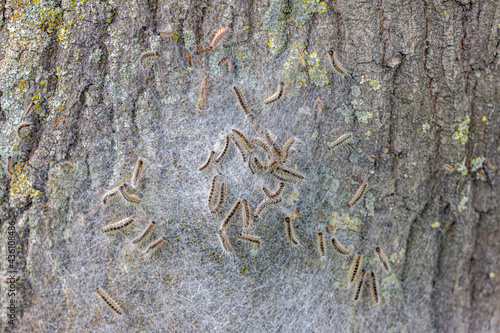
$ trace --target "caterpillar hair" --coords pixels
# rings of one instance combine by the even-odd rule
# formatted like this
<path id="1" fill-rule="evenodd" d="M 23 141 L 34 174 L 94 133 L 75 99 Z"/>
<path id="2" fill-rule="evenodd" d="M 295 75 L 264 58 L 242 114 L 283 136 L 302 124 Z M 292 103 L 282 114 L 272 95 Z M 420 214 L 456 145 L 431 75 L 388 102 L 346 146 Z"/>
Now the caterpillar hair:
<path id="1" fill-rule="evenodd" d="M 202 171 L 205 169 L 211 164 L 213 160 L 215 155 L 215 151 L 212 150 L 208 158 L 204 164 L 197 170 Z"/>
<path id="2" fill-rule="evenodd" d="M 151 243 L 148 247 L 145 252 L 146 254 L 156 249 L 160 245 L 166 241 L 168 239 L 164 236 L 161 237 Z"/>
<path id="3" fill-rule="evenodd" d="M 32 123 L 30 122 L 23 122 L 19 124 L 17 128 L 17 135 L 19 139 L 22 137 L 22 131 L 27 127 L 31 127 L 32 125 Z"/>
<path id="4" fill-rule="evenodd" d="M 250 216 L 250 209 L 248 201 L 246 199 L 242 199 L 244 200 L 241 200 L 242 209 L 241 214 L 243 227 L 244 229 L 248 229 L 250 226 L 251 221 Z"/>
<path id="5" fill-rule="evenodd" d="M 296 138 L 292 137 L 286 141 L 282 148 L 282 154 L 280 158 L 280 163 L 286 163 L 286 162 L 288 158 L 290 149 L 295 141 L 295 139 Z"/>
<path id="6" fill-rule="evenodd" d="M 211 209 L 211 213 L 218 213 L 220 209 L 224 206 L 225 200 L 227 196 L 227 186 L 226 182 L 223 182 L 220 184 L 219 199 L 217 203 L 213 209 Z"/>
<path id="7" fill-rule="evenodd" d="M 152 221 L 144 230 L 144 231 L 140 233 L 137 237 L 132 240 L 132 244 L 136 244 L 140 242 L 148 236 L 152 231 L 155 225 L 155 221 Z"/>
<path id="8" fill-rule="evenodd" d="M 263 210 L 269 206 L 274 205 L 281 202 L 282 201 L 282 197 L 279 197 L 271 199 L 271 198 L 264 199 L 256 208 L 254 212 L 254 218 L 258 219 Z"/>
<path id="9" fill-rule="evenodd" d="M 388 273 L 392 272 L 391 271 L 391 267 L 387 258 L 384 252 L 381 248 L 377 246 L 375 249 L 375 254 L 381 265 L 384 270 Z"/>
<path id="10" fill-rule="evenodd" d="M 247 154 L 246 152 L 242 146 L 239 140 L 232 136 L 233 140 L 234 143 L 240 152 L 242 156 L 244 164 L 245 163 L 247 162 Z"/>
<path id="11" fill-rule="evenodd" d="M 140 62 L 143 68 L 145 68 L 146 65 L 145 64 L 146 62 L 149 58 L 159 56 L 159 52 L 157 51 L 147 51 L 143 53 L 142 53 L 140 57 Z"/>
<path id="12" fill-rule="evenodd" d="M 240 105 L 244 112 L 247 117 L 251 120 L 253 119 L 253 115 L 250 111 L 250 110 L 246 101 L 246 99 L 242 91 L 235 85 L 233 85 L 233 88 L 235 92 L 238 99 Z"/>
<path id="13" fill-rule="evenodd" d="M 250 243 L 256 247 L 260 247 L 261 243 L 260 237 L 253 235 L 246 234 L 242 233 L 238 233 L 238 238 L 246 241 Z"/>
<path id="14" fill-rule="evenodd" d="M 369 284 L 369 288 L 372 300 L 373 303 L 377 304 L 379 303 L 379 299 L 378 286 L 376 276 L 373 270 L 370 270 L 368 277 Z"/>
<path id="15" fill-rule="evenodd" d="M 318 113 L 320 114 L 325 112 L 326 108 L 324 103 L 320 98 L 319 96 L 318 96 L 315 101 L 313 105 L 313 108 L 315 112 L 315 117 Z"/>
<path id="16" fill-rule="evenodd" d="M 355 291 L 353 298 L 353 301 L 357 301 L 358 300 L 362 293 L 366 271 L 365 269 L 362 269 L 360 272 L 358 281 L 356 286 Z"/>
<path id="17" fill-rule="evenodd" d="M 8 157 L 7 170 L 11 175 L 15 174 L 15 171 L 13 167 L 12 158 L 11 156 Z"/>
<path id="18" fill-rule="evenodd" d="M 300 246 L 300 242 L 297 237 L 295 231 L 292 220 L 289 216 L 284 217 L 285 227 L 285 232 L 288 242 L 290 243 L 292 247 L 296 247 Z"/>
<path id="19" fill-rule="evenodd" d="M 268 145 L 264 142 L 258 138 L 254 138 L 252 141 L 253 145 L 260 148 L 262 150 L 263 150 L 266 155 L 269 156 L 271 155 L 271 151 Z"/>
<path id="20" fill-rule="evenodd" d="M 206 99 L 206 93 L 208 80 L 208 76 L 205 76 L 201 83 L 200 90 L 200 94 L 199 99 L 197 105 L 197 112 L 198 114 L 202 113 L 205 109 Z"/>
<path id="21" fill-rule="evenodd" d="M 342 77 L 344 77 L 348 75 L 347 71 L 344 67 L 340 62 L 336 54 L 333 50 L 329 50 L 328 54 L 329 54 L 330 61 L 336 73 L 340 75 Z"/>
<path id="22" fill-rule="evenodd" d="M 219 237 L 220 243 L 223 251 L 225 255 L 231 256 L 233 251 L 232 245 L 229 240 L 229 239 L 226 234 L 224 229 L 219 229 L 217 233 Z"/>
<path id="23" fill-rule="evenodd" d="M 283 93 L 284 84 L 285 83 L 281 81 L 278 85 L 278 90 L 271 96 L 264 101 L 264 104 L 270 104 L 280 99 Z"/>
<path id="24" fill-rule="evenodd" d="M 357 252 L 351 264 L 349 274 L 349 282 L 352 283 L 353 283 L 355 279 L 361 265 L 362 258 L 363 256 L 361 252 Z"/>
<path id="25" fill-rule="evenodd" d="M 213 48 L 218 42 L 223 40 L 227 35 L 230 30 L 226 27 L 222 27 L 224 28 L 220 28 L 211 41 L 208 48 L 209 49 Z"/>
<path id="26" fill-rule="evenodd" d="M 252 144 L 242 132 L 236 129 L 232 129 L 233 134 L 233 138 L 236 142 L 237 139 L 240 143 L 247 151 L 252 152 L 254 148 Z"/>
<path id="27" fill-rule="evenodd" d="M 318 251 L 320 256 L 320 260 L 323 261 L 327 258 L 327 252 L 324 240 L 324 236 L 322 232 L 319 232 L 317 235 L 317 243 Z"/>
<path id="28" fill-rule="evenodd" d="M 281 148 L 277 142 L 273 139 L 269 130 L 266 129 L 262 132 L 264 133 L 264 137 L 267 142 L 268 145 L 272 148 L 273 152 L 277 158 L 280 158 L 282 154 L 282 152 Z"/>
<path id="29" fill-rule="evenodd" d="M 230 142 L 230 136 L 228 135 L 226 135 L 226 142 L 223 150 L 220 154 L 215 160 L 216 163 L 219 163 L 223 157 L 224 157 L 228 150 Z"/>
<path id="30" fill-rule="evenodd" d="M 142 175 L 144 165 L 144 161 L 140 158 L 139 158 L 136 163 L 130 182 L 131 186 L 135 187 L 137 183 L 137 182 Z"/>
<path id="31" fill-rule="evenodd" d="M 103 201 L 103 204 L 107 204 L 111 198 L 112 198 L 117 194 L 118 194 L 120 190 L 120 186 L 118 186 L 104 193 L 102 201 Z"/>
<path id="32" fill-rule="evenodd" d="M 285 185 L 283 182 L 280 182 L 278 189 L 273 193 L 266 187 L 264 186 L 262 187 L 264 192 L 267 197 L 273 199 L 279 196 L 283 193 Z"/>
<path id="33" fill-rule="evenodd" d="M 222 221 L 220 227 L 220 229 L 225 229 L 229 223 L 231 219 L 235 214 L 239 207 L 241 203 L 241 200 L 237 200 L 231 209 Z"/>
<path id="34" fill-rule="evenodd" d="M 208 199 L 208 206 L 210 211 L 212 212 L 214 207 L 216 196 L 214 196 L 219 187 L 219 181 L 220 175 L 218 174 L 216 174 L 213 178 L 212 180 L 211 187 Z"/>
<path id="35" fill-rule="evenodd" d="M 125 218 L 115 223 L 103 227 L 102 232 L 105 233 L 107 232 L 120 230 L 125 228 L 131 225 L 131 224 L 135 219 L 135 215 L 132 215 L 132 216 Z"/>
<path id="36" fill-rule="evenodd" d="M 288 181 L 300 180 L 304 180 L 305 178 L 306 177 L 298 173 L 287 169 L 283 167 L 278 165 L 273 173 L 276 176 L 274 173 L 276 173 L 278 177 L 285 178 L 283 179 L 288 179 Z"/>
<path id="37" fill-rule="evenodd" d="M 342 255 L 350 255 L 352 251 L 342 245 L 334 235 L 331 240 L 333 248 L 334 248 L 336 252 Z"/>
<path id="38" fill-rule="evenodd" d="M 121 194 L 124 199 L 130 202 L 135 203 L 140 203 L 143 201 L 131 191 L 127 183 L 123 183 L 119 188 Z"/>
<path id="39" fill-rule="evenodd" d="M 96 291 L 100 297 L 104 300 L 109 307 L 117 313 L 121 315 L 125 313 L 124 312 L 122 309 L 114 299 L 110 297 L 108 293 L 104 290 L 102 288 L 98 287 L 96 290 Z"/>
<path id="40" fill-rule="evenodd" d="M 347 205 L 350 209 L 363 195 L 366 189 L 367 183 L 365 182 L 363 182 L 358 189 L 353 197 L 347 204 Z"/>
<path id="41" fill-rule="evenodd" d="M 328 145 L 328 149 L 333 149 L 344 146 L 345 145 L 352 142 L 353 141 L 352 137 L 352 133 L 346 133 L 342 135 L 334 141 Z"/>

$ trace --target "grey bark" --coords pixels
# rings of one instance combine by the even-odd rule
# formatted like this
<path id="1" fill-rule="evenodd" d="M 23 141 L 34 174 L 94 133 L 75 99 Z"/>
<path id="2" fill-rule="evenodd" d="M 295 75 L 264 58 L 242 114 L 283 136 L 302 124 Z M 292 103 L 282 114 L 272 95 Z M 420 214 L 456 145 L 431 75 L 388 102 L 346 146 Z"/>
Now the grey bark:
<path id="1" fill-rule="evenodd" d="M 499 201 L 500 191 L 500 70 L 499 66 L 500 6 L 496 0 L 444 1 L 283 1 L 88 1 L 2 2 L 0 67 L 1 193 L 2 258 L 7 258 L 9 225 L 15 227 L 15 268 L 21 278 L 15 283 L 17 312 L 14 326 L 7 324 L 8 284 L 4 278 L 1 289 L 2 329 L 9 331 L 264 331 L 499 332 L 500 328 Z M 256 256 L 235 237 L 242 230 L 237 216 L 227 230 L 236 252 L 232 257 L 224 256 L 216 237 L 220 221 L 237 198 L 247 198 L 253 208 L 263 199 L 262 184 L 274 189 L 278 185 L 270 174 L 252 174 L 233 144 L 219 168 L 197 171 L 213 148 L 219 151 L 232 127 L 256 137 L 267 127 L 282 145 L 291 135 L 296 138 L 288 166 L 306 176 L 305 180 L 286 187 L 282 203 L 265 211 L 252 229 L 264 242 Z M 334 234 L 350 249 L 364 253 L 364 268 L 376 270 L 382 304 L 374 305 L 365 289 L 359 302 L 352 302 L 353 287 L 346 282 L 351 259 L 336 255 L 328 240 Z M 136 190 L 143 203 L 136 205 L 118 198 L 103 206 L 102 195 L 130 178 L 137 157 L 144 157 L 146 168 Z M 229 185 L 228 200 L 221 215 L 210 214 L 207 203 L 212 175 L 220 171 Z M 151 240 L 165 235 L 168 241 L 151 256 L 142 254 L 146 247 L 129 242 L 152 220 L 158 222 Z M 300 206 L 302 214 L 294 221 L 302 247 L 295 249 L 286 244 L 282 213 Z M 111 235 L 102 233 L 102 227 L 133 214 L 139 219 L 132 229 Z M 245 93 L 256 119 L 251 122 L 241 110 L 233 90 L 235 82 Z M 340 78 L 329 64 L 328 50 L 334 49 L 352 77 Z M 116 315 L 94 291 L 98 286 L 106 290 L 128 315 Z M 348 131 L 356 138 L 345 150 L 328 151 L 327 144 Z M 392 273 L 383 272 L 374 255 L 374 247 L 382 246 L 392 265 Z M 327 235 L 328 259 L 320 263 L 315 241 L 318 231 Z M 204 49 L 222 26 L 232 29 L 228 39 L 210 50 Z M 285 84 L 285 94 L 276 104 L 263 105 L 281 79 Z M 359 187 L 359 178 L 368 184 L 364 197 L 350 209 L 345 205 Z M 203 78 L 208 77 L 204 107 L 198 109 Z M 216 65 L 224 57 L 231 58 L 232 70 Z M 141 64 L 140 55 L 151 50 L 159 53 Z M 33 124 L 17 136 L 17 126 L 25 120 Z M 313 107 L 317 96 L 325 103 L 325 111 Z M 1 259 L 2 275 L 7 276 L 9 261 Z M 306 66 L 302 67 L 297 47 L 305 54 Z M 8 171 L 8 155 L 13 158 L 13 175 Z"/>

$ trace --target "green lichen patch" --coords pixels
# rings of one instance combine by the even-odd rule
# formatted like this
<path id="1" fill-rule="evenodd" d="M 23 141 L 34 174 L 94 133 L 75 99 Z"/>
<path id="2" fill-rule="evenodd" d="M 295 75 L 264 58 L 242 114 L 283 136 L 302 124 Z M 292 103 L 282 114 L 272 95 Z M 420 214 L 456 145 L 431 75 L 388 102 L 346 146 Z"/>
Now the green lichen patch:
<path id="1" fill-rule="evenodd" d="M 465 196 L 460 200 L 460 201 L 457 207 L 457 210 L 460 212 L 464 211 L 466 209 L 466 205 L 469 199 L 469 197 Z"/>
<path id="2" fill-rule="evenodd" d="M 355 111 L 355 115 L 360 123 L 363 123 L 368 124 L 373 118 L 373 114 L 367 111 L 363 111 L 357 110 Z"/>
<path id="3" fill-rule="evenodd" d="M 345 229 L 353 230 L 357 230 L 359 226 L 360 226 L 362 221 L 358 218 L 354 217 L 352 217 L 348 214 L 343 215 L 341 216 L 338 212 L 334 211 L 330 216 L 329 220 L 330 220 L 329 226 L 330 225 L 329 229 L 333 231 L 332 232 L 334 235 L 336 233 L 338 229 L 347 230 Z"/>
<path id="4" fill-rule="evenodd" d="M 423 133 L 426 133 L 429 129 L 430 131 L 431 126 L 427 123 L 425 123 L 422 125 L 422 129 Z"/>
<path id="5" fill-rule="evenodd" d="M 467 168 L 465 164 L 466 160 L 464 158 L 463 162 L 456 167 L 456 170 L 461 173 L 462 176 L 466 176 L 468 173 L 468 172 Z"/>
<path id="6" fill-rule="evenodd" d="M 458 126 L 458 130 L 453 133 L 452 138 L 455 140 L 460 140 L 461 144 L 464 145 L 467 143 L 469 136 L 470 122 L 470 118 L 468 115 L 465 120 L 461 122 Z"/>
<path id="7" fill-rule="evenodd" d="M 32 198 L 41 194 L 41 192 L 33 189 L 33 184 L 28 179 L 28 174 L 24 173 L 22 169 L 21 164 L 16 164 L 18 165 L 13 166 L 14 173 L 11 180 L 10 185 L 10 196 L 17 198 L 22 198 L 28 196 Z"/>
<path id="8" fill-rule="evenodd" d="M 395 252 L 390 255 L 389 256 L 388 258 L 391 262 L 396 263 L 400 263 L 404 260 L 406 251 L 403 247 L 399 252 Z"/>
<path id="9" fill-rule="evenodd" d="M 484 161 L 485 161 L 485 157 L 476 157 L 478 158 L 474 158 L 471 162 L 471 171 L 475 172 L 476 171 L 482 168 Z"/>

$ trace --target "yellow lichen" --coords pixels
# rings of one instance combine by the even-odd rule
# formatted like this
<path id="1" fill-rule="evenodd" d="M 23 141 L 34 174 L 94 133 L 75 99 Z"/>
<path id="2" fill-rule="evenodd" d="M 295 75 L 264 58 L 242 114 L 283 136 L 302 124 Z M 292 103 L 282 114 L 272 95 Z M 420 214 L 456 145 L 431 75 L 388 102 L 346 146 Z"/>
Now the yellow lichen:
<path id="1" fill-rule="evenodd" d="M 354 217 L 351 218 L 349 214 L 346 214 L 342 216 L 337 212 L 335 210 L 331 215 L 329 219 L 330 221 L 330 228 L 332 231 L 334 235 L 338 229 L 342 229 L 343 230 L 347 229 L 352 230 L 357 230 L 359 226 L 360 226 L 362 221 L 358 218 Z"/>

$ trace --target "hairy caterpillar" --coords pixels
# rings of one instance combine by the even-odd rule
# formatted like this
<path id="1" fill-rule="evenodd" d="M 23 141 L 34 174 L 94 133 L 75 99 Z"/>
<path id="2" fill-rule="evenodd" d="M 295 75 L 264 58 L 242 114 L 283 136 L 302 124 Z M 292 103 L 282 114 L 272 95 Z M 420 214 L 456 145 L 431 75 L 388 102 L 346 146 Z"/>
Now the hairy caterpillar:
<path id="1" fill-rule="evenodd" d="M 238 99 L 240 105 L 244 112 L 247 117 L 251 120 L 253 119 L 253 115 L 250 111 L 250 110 L 246 101 L 246 99 L 242 91 L 235 85 L 233 85 L 233 88 L 235 92 Z"/>
<path id="2" fill-rule="evenodd" d="M 301 50 L 300 49 L 299 45 L 296 45 L 297 50 L 298 49 L 300 57 L 301 57 L 302 65 L 305 67 L 307 67 L 307 65 L 303 54 Z"/>
<path id="3" fill-rule="evenodd" d="M 144 165 L 144 161 L 140 158 L 139 158 L 136 163 L 130 182 L 130 184 L 134 187 L 135 187 L 138 180 L 142 175 Z"/>
<path id="4" fill-rule="evenodd" d="M 244 198 L 241 202 L 242 208 L 241 214 L 243 227 L 244 228 L 246 229 L 250 227 L 251 220 L 250 219 L 250 209 L 248 201 L 245 199 Z"/>
<path id="5" fill-rule="evenodd" d="M 188 64 L 188 66 L 192 67 L 190 66 L 192 66 L 191 61 L 191 56 L 189 52 L 188 54 L 187 52 L 186 57 Z"/>
<path id="6" fill-rule="evenodd" d="M 245 150 L 243 148 L 239 140 L 237 139 L 233 136 L 233 141 L 236 146 L 240 152 L 242 156 L 244 164 L 245 163 L 247 162 L 247 154 Z"/>
<path id="7" fill-rule="evenodd" d="M 273 139 L 269 130 L 266 129 L 263 131 L 265 140 L 266 140 L 268 145 L 272 148 L 274 155 L 278 158 L 280 158 L 282 154 L 282 152 L 281 148 L 277 142 Z"/>
<path id="8" fill-rule="evenodd" d="M 369 273 L 368 277 L 370 293 L 372 298 L 373 303 L 377 304 L 379 303 L 379 299 L 378 286 L 376 276 L 373 270 L 372 269 Z"/>
<path id="9" fill-rule="evenodd" d="M 206 161 L 198 170 L 201 171 L 205 169 L 210 165 L 213 160 L 215 155 L 215 151 L 212 150 L 207 160 Z"/>
<path id="10" fill-rule="evenodd" d="M 219 237 L 220 243 L 224 253 L 227 255 L 231 255 L 233 251 L 232 246 L 226 234 L 224 229 L 219 229 L 217 233 Z"/>
<path id="11" fill-rule="evenodd" d="M 208 76 L 205 76 L 203 80 L 202 81 L 200 88 L 200 94 L 199 99 L 197 105 L 197 112 L 198 114 L 202 113 L 205 109 L 206 99 L 206 93 L 208 80 Z"/>
<path id="12" fill-rule="evenodd" d="M 13 167 L 12 158 L 11 156 L 8 157 L 7 170 L 11 175 L 15 174 L 15 171 Z"/>
<path id="13" fill-rule="evenodd" d="M 226 68 L 230 73 L 232 70 L 232 61 L 229 57 L 225 57 L 221 59 L 218 64 L 219 67 L 224 66 L 222 65 L 227 64 Z"/>
<path id="14" fill-rule="evenodd" d="M 286 179 L 287 179 L 288 176 L 288 181 L 293 181 L 297 179 L 302 180 L 306 179 L 305 178 L 304 176 L 296 172 L 287 169 L 283 167 L 278 165 L 271 173 L 275 176 L 277 176 Z"/>
<path id="15" fill-rule="evenodd" d="M 166 241 L 168 239 L 164 236 L 161 237 L 151 243 L 148 247 L 145 252 L 146 254 L 154 250 L 160 245 Z"/>
<path id="16" fill-rule="evenodd" d="M 233 134 L 234 132 L 233 138 L 236 142 L 236 140 L 240 142 L 240 143 L 247 151 L 252 152 L 254 148 L 252 144 L 242 132 L 236 129 L 232 129 Z"/>
<path id="17" fill-rule="evenodd" d="M 223 40 L 224 37 L 226 37 L 229 31 L 229 28 L 225 27 L 221 28 L 220 28 L 211 41 L 208 47 L 208 49 L 210 49 L 214 47 L 218 42 Z"/>
<path id="18" fill-rule="evenodd" d="M 32 125 L 32 123 L 30 122 L 23 122 L 19 124 L 17 128 L 17 135 L 20 140 L 22 136 L 22 133 L 23 129 L 27 127 L 31 127 Z"/>
<path id="19" fill-rule="evenodd" d="M 315 121 L 318 114 L 322 114 L 325 112 L 326 108 L 324 103 L 320 98 L 318 95 L 313 105 L 314 115 L 314 117 Z"/>
<path id="20" fill-rule="evenodd" d="M 271 96 L 264 101 L 264 104 L 269 104 L 275 102 L 280 99 L 283 93 L 284 84 L 285 83 L 281 81 L 278 85 L 278 90 Z"/>
<path id="21" fill-rule="evenodd" d="M 124 199 L 130 202 L 137 203 L 141 203 L 142 201 L 140 198 L 133 193 L 131 191 L 127 183 L 123 183 L 119 188 L 120 191 Z"/>
<path id="22" fill-rule="evenodd" d="M 286 216 L 284 220 L 285 224 L 285 233 L 288 240 L 292 246 L 292 247 L 296 247 L 300 246 L 300 243 L 295 233 L 295 230 L 292 223 L 292 219 L 288 216 Z"/>
<path id="23" fill-rule="evenodd" d="M 122 309 L 114 299 L 110 297 L 108 293 L 104 290 L 99 287 L 96 290 L 96 291 L 100 297 L 104 300 L 109 307 L 117 313 L 121 315 L 125 313 L 124 312 Z"/>
<path id="24" fill-rule="evenodd" d="M 329 50 L 329 52 L 328 52 L 331 63 L 335 71 L 342 77 L 348 76 L 347 71 L 344 67 L 340 62 L 336 54 L 333 50 Z"/>
<path id="25" fill-rule="evenodd" d="M 268 198 L 262 201 L 256 208 L 254 212 L 254 218 L 258 219 L 260 215 L 263 210 L 269 206 L 272 205 L 276 204 L 282 201 L 282 197 L 277 197 L 277 198 L 270 199 L 272 198 Z"/>
<path id="26" fill-rule="evenodd" d="M 128 217 L 117 222 L 103 227 L 102 232 L 105 233 L 107 232 L 120 230 L 125 228 L 129 226 L 135 219 L 135 215 L 131 215 L 133 216 Z"/>
<path id="27" fill-rule="evenodd" d="M 254 138 L 252 141 L 253 145 L 258 147 L 260 148 L 264 151 L 267 156 L 271 155 L 271 151 L 268 145 L 261 140 L 257 138 Z"/>
<path id="28" fill-rule="evenodd" d="M 108 201 L 117 194 L 119 193 L 121 185 L 116 187 L 104 193 L 102 201 L 103 201 L 103 204 L 107 204 Z"/>
<path id="29" fill-rule="evenodd" d="M 237 200 L 231 209 L 222 221 L 220 227 L 220 229 L 225 229 L 229 223 L 231 219 L 234 215 L 238 209 L 241 203 L 241 200 Z"/>
<path id="30" fill-rule="evenodd" d="M 353 141 L 352 137 L 352 133 L 346 133 L 342 135 L 334 141 L 328 145 L 328 149 L 334 149 L 338 147 L 340 147 Z"/>
<path id="31" fill-rule="evenodd" d="M 385 254 L 381 248 L 377 246 L 375 249 L 375 254 L 377 257 L 381 265 L 386 272 L 389 273 L 391 272 L 391 268 L 388 260 Z"/>
<path id="32" fill-rule="evenodd" d="M 295 141 L 295 139 L 296 138 L 292 137 L 286 141 L 282 148 L 282 154 L 280 158 L 280 163 L 286 163 L 287 159 L 288 159 L 289 153 L 291 147 Z"/>
<path id="33" fill-rule="evenodd" d="M 159 56 L 159 52 L 157 51 L 145 51 L 147 52 L 142 53 L 140 57 L 140 62 L 143 68 L 145 68 L 145 63 L 149 58 Z"/>
<path id="34" fill-rule="evenodd" d="M 332 245 L 336 252 L 337 252 L 342 255 L 347 255 L 351 254 L 351 250 L 350 250 L 342 245 L 334 235 L 331 240 L 332 241 Z"/>
<path id="35" fill-rule="evenodd" d="M 355 279 L 361 265 L 362 258 L 363 256 L 361 252 L 357 252 L 351 264 L 349 274 L 349 282 L 352 283 L 353 283 Z"/>
<path id="36" fill-rule="evenodd" d="M 253 163 L 257 168 L 259 171 L 263 171 L 267 169 L 267 167 L 261 163 L 260 159 L 256 156 L 253 156 Z"/>
<path id="37" fill-rule="evenodd" d="M 317 235 L 317 245 L 318 251 L 320 255 L 320 260 L 323 261 L 327 258 L 327 254 L 325 245 L 324 240 L 324 236 L 322 232 L 319 232 Z"/>
<path id="38" fill-rule="evenodd" d="M 148 236 L 152 231 L 155 225 L 155 221 L 152 221 L 144 230 L 144 231 L 140 233 L 137 237 L 132 240 L 132 243 L 135 244 L 140 242 Z"/>
<path id="39" fill-rule="evenodd" d="M 227 185 L 224 181 L 220 184 L 220 188 L 219 199 L 215 207 L 212 208 L 214 209 L 211 209 L 211 213 L 217 213 L 223 206 L 224 205 L 227 194 Z"/>
<path id="40" fill-rule="evenodd" d="M 363 195 L 365 191 L 367 184 L 366 182 L 363 182 L 358 189 L 353 197 L 347 204 L 348 207 L 352 207 Z"/>
<path id="41" fill-rule="evenodd" d="M 270 191 L 267 187 L 263 186 L 263 190 L 266 196 L 269 198 L 273 199 L 281 195 L 283 192 L 285 185 L 282 181 L 279 185 L 278 189 L 273 193 L 271 192 Z"/>
<path id="42" fill-rule="evenodd" d="M 353 301 L 357 301 L 361 295 L 365 277 L 366 271 L 367 270 L 363 269 L 360 272 L 359 279 L 356 286 L 355 291 L 353 298 Z"/>
<path id="43" fill-rule="evenodd" d="M 260 237 L 253 235 L 246 234 L 242 233 L 238 233 L 238 238 L 246 241 L 250 243 L 254 246 L 254 249 L 258 249 L 260 247 L 261 243 Z"/>
<path id="44" fill-rule="evenodd" d="M 211 213 L 214 207 L 214 202 L 216 198 L 215 196 L 214 198 L 214 193 L 215 193 L 219 186 L 219 179 L 220 175 L 218 174 L 214 176 L 212 180 L 211 187 L 208 199 L 208 206 Z"/>
<path id="45" fill-rule="evenodd" d="M 225 155 L 229 147 L 230 141 L 230 136 L 228 135 L 226 135 L 226 142 L 223 151 L 221 153 L 215 160 L 216 164 L 217 162 L 218 164 Z"/>

